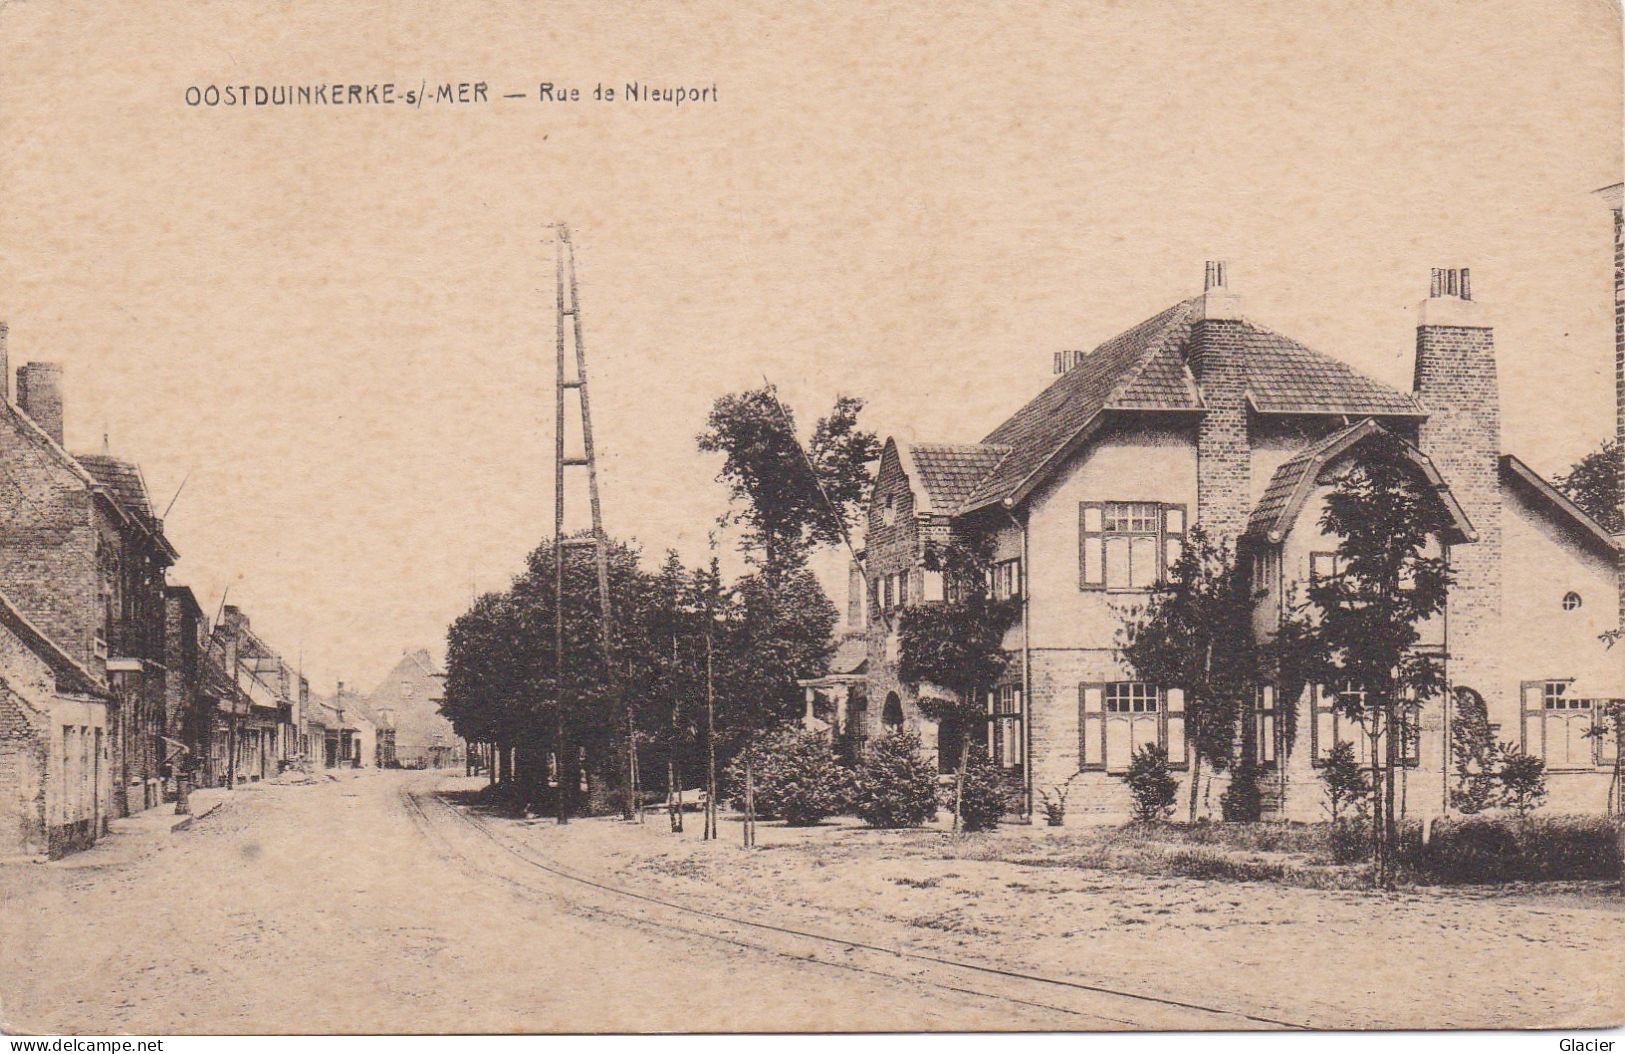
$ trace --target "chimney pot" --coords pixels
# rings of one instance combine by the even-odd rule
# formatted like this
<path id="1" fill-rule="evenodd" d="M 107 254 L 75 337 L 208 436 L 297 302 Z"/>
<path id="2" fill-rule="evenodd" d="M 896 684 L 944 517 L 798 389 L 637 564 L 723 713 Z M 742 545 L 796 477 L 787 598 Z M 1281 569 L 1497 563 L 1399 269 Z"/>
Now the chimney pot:
<path id="1" fill-rule="evenodd" d="M 1199 306 L 1198 320 L 1241 320 L 1239 298 L 1228 290 L 1228 264 L 1221 260 L 1209 260 L 1205 266 L 1204 293 Z"/>
<path id="2" fill-rule="evenodd" d="M 1418 326 L 1446 326 L 1464 328 L 1488 328 L 1490 324 L 1481 306 L 1472 300 L 1470 268 L 1433 268 L 1428 299 L 1422 302 L 1419 312 Z"/>

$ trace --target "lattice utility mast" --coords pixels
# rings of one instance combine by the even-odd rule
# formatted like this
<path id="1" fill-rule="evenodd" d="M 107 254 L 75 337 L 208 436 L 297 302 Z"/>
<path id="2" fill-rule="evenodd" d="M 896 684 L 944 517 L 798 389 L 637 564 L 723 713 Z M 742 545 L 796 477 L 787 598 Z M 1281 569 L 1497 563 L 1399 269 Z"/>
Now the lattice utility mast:
<path id="1" fill-rule="evenodd" d="M 564 673 L 568 656 L 565 648 L 564 579 L 566 548 L 592 548 L 595 559 L 598 593 L 603 672 L 612 700 L 621 700 L 612 655 L 612 622 L 608 576 L 608 544 L 602 523 L 602 513 L 591 418 L 587 371 L 573 247 L 567 225 L 555 224 L 557 381 L 556 388 L 554 567 L 555 602 L 555 669 L 557 689 L 555 732 L 558 824 L 567 823 L 572 800 L 579 789 L 579 748 L 571 755 L 568 750 L 569 706 L 567 682 Z M 586 468 L 588 482 L 591 525 L 590 535 L 565 538 L 566 468 Z M 574 390 L 578 396 L 582 451 L 579 457 L 566 454 L 567 390 Z M 575 364 L 574 377 L 567 377 L 566 319 L 570 319 Z M 636 747 L 628 742 L 628 775 L 631 788 L 636 786 Z"/>

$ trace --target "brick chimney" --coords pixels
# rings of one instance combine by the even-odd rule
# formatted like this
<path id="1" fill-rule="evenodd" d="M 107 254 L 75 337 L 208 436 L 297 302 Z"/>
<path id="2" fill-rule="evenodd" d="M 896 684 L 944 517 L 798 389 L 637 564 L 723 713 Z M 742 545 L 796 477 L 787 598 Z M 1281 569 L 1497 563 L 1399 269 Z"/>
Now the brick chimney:
<path id="1" fill-rule="evenodd" d="M 4 321 L 0 321 L 0 394 L 8 403 L 10 399 L 10 382 L 9 355 L 7 346 L 9 331 L 9 327 Z"/>
<path id="2" fill-rule="evenodd" d="M 1500 438 L 1499 393 L 1493 331 L 1482 306 L 1472 299 L 1470 272 L 1465 268 L 1433 269 L 1429 297 L 1419 305 L 1413 389 L 1429 415 L 1419 428 L 1418 445 L 1440 471 L 1477 534 L 1476 542 L 1452 547 L 1450 557 L 1455 579 L 1449 594 L 1448 625 L 1449 676 L 1452 684 L 1474 688 L 1490 703 L 1494 720 L 1496 702 L 1508 694 L 1500 672 L 1497 637 L 1501 622 L 1502 583 L 1501 576 L 1502 535 L 1499 478 Z"/>
<path id="3" fill-rule="evenodd" d="M 1250 510 L 1251 497 L 1245 344 L 1246 327 L 1241 317 L 1239 297 L 1229 291 L 1227 264 L 1223 261 L 1207 261 L 1204 294 L 1196 303 L 1188 359 L 1207 408 L 1198 426 L 1197 521 L 1213 536 L 1234 543 L 1244 530 Z"/>
<path id="4" fill-rule="evenodd" d="M 30 362 L 21 367 L 17 374 L 17 404 L 36 424 L 60 446 L 64 443 L 63 424 L 63 401 L 62 366 L 57 363 Z"/>

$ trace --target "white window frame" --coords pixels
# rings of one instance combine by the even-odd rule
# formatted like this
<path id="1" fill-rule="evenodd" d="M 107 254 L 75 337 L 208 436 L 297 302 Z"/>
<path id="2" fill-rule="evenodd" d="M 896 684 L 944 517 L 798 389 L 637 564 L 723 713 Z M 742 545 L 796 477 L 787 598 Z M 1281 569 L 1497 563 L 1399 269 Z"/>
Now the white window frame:
<path id="1" fill-rule="evenodd" d="M 1183 689 L 1163 689 L 1143 682 L 1118 681 L 1080 684 L 1079 690 L 1079 767 L 1084 770 L 1103 771 L 1113 775 L 1124 775 L 1134 752 L 1145 743 L 1155 742 L 1168 751 L 1170 768 L 1176 770 L 1188 769 L 1188 747 L 1185 732 L 1185 702 Z"/>
<path id="2" fill-rule="evenodd" d="M 1150 501 L 1103 501 L 1079 503 L 1079 567 L 1080 589 L 1113 592 L 1145 592 L 1167 581 L 1170 570 L 1182 553 L 1189 522 L 1186 504 Z M 1151 561 L 1150 577 L 1135 578 L 1137 555 Z M 1126 578 L 1118 578 L 1116 568 L 1126 562 Z"/>

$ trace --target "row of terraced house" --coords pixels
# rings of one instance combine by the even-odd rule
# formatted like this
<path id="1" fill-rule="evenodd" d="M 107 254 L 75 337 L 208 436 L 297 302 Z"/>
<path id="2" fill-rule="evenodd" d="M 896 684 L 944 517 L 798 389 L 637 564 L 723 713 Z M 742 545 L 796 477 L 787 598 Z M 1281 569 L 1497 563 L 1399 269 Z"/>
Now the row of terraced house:
<path id="1" fill-rule="evenodd" d="M 72 454 L 64 446 L 65 397 L 61 365 L 33 361 L 19 368 L 12 394 L 4 323 L 0 323 L 0 605 L 0 858 L 51 858 L 91 844 L 107 831 L 109 821 L 164 804 L 187 786 L 230 786 L 266 779 L 291 766 L 357 765 L 376 756 L 377 730 L 360 703 L 340 690 L 331 701 L 314 696 L 305 677 L 253 631 L 243 611 L 223 603 L 211 619 L 189 587 L 167 581 L 178 555 L 150 498 L 139 467 L 103 446 L 101 452 Z"/>

